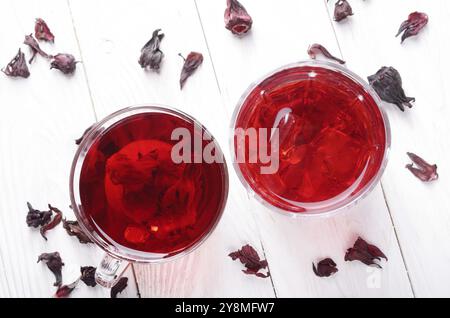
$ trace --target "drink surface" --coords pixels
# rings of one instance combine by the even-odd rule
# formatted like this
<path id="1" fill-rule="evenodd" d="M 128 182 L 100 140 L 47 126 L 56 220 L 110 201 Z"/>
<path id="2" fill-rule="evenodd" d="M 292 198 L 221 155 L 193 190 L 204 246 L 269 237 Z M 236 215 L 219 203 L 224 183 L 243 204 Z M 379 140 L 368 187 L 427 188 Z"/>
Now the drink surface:
<path id="1" fill-rule="evenodd" d="M 89 149 L 82 167 L 80 178 L 80 194 L 83 210 L 94 231 L 109 243 L 124 248 L 166 256 L 181 252 L 196 243 L 210 231 L 220 216 L 226 196 L 227 184 L 225 166 L 219 163 L 174 163 L 171 157 L 172 148 L 178 141 L 171 141 L 172 131 L 176 128 L 185 128 L 189 130 L 193 139 L 196 132 L 192 121 L 166 113 L 142 113 L 123 119 L 106 130 L 93 144 Z M 210 142 L 203 141 L 203 146 Z"/>
<path id="2" fill-rule="evenodd" d="M 254 87 L 244 101 L 236 119 L 235 127 L 245 129 L 278 128 L 279 142 L 279 167 L 275 174 L 262 174 L 260 168 L 267 165 L 258 160 L 254 163 L 249 162 L 249 154 L 257 152 L 258 143 L 252 143 L 247 137 L 244 150 L 235 137 L 234 149 L 236 153 L 242 151 L 246 154 L 247 162 L 240 162 L 238 166 L 243 177 L 254 191 L 267 202 L 281 209 L 293 212 L 306 212 L 312 205 L 337 200 L 354 195 L 372 180 L 379 170 L 382 164 L 386 146 L 386 133 L 382 115 L 374 99 L 362 86 L 342 73 L 321 67 L 307 66 L 299 66 L 279 71 Z M 268 150 L 270 150 L 273 134 L 267 133 Z"/>

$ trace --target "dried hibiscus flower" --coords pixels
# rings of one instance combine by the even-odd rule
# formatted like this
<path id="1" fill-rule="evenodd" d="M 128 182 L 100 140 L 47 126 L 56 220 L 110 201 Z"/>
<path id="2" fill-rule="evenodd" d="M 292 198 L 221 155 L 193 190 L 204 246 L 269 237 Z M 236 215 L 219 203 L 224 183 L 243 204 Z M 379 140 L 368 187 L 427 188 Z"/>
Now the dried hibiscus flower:
<path id="1" fill-rule="evenodd" d="M 96 268 L 91 266 L 80 267 L 81 276 L 80 278 L 87 286 L 94 287 L 97 285 L 95 278 Z"/>
<path id="2" fill-rule="evenodd" d="M 117 295 L 120 293 L 127 287 L 128 283 L 128 278 L 126 277 L 121 277 L 118 281 L 111 289 L 111 290 L 110 294 L 111 298 L 117 298 Z"/>
<path id="3" fill-rule="evenodd" d="M 165 54 L 160 50 L 160 43 L 164 37 L 164 33 L 160 33 L 161 29 L 156 29 L 153 33 L 151 38 L 144 46 L 141 50 L 141 55 L 139 61 L 138 61 L 142 68 L 147 69 L 160 70 L 160 65 Z"/>
<path id="4" fill-rule="evenodd" d="M 70 54 L 64 53 L 60 53 L 52 57 L 51 65 L 50 69 L 57 69 L 61 71 L 62 73 L 67 74 L 71 74 L 75 72 L 78 61 L 76 61 L 74 56 Z"/>
<path id="5" fill-rule="evenodd" d="M 59 286 L 54 296 L 56 298 L 64 298 L 69 296 L 77 286 L 79 282 L 80 279 L 78 279 L 72 283 L 68 285 Z"/>
<path id="6" fill-rule="evenodd" d="M 75 236 L 78 238 L 79 242 L 83 244 L 92 243 L 90 239 L 81 228 L 78 221 L 67 221 L 65 218 L 63 221 L 63 227 L 70 236 Z"/>
<path id="7" fill-rule="evenodd" d="M 374 265 L 380 268 L 382 267 L 373 261 L 377 260 L 381 260 L 382 257 L 387 261 L 388 259 L 381 250 L 377 247 L 369 244 L 360 237 L 358 237 L 353 247 L 348 249 L 345 255 L 345 261 L 353 261 L 357 260 L 367 265 Z"/>
<path id="8" fill-rule="evenodd" d="M 432 165 L 428 163 L 423 159 L 417 155 L 413 153 L 408 152 L 407 154 L 413 162 L 415 164 L 411 164 L 406 165 L 406 168 L 412 172 L 416 177 L 422 181 L 426 182 L 430 182 L 438 179 L 437 166 L 436 164 Z M 417 168 L 413 166 L 416 164 Z"/>
<path id="9" fill-rule="evenodd" d="M 19 77 L 28 78 L 30 74 L 28 67 L 26 62 L 24 53 L 19 49 L 19 50 L 15 57 L 10 61 L 6 67 L 1 70 L 2 72 L 8 76 L 13 77 Z"/>
<path id="10" fill-rule="evenodd" d="M 31 204 L 27 201 L 28 212 L 26 218 L 26 222 L 29 227 L 33 227 L 36 228 L 40 226 L 43 226 L 50 222 L 52 214 L 52 211 L 42 211 L 34 209 Z"/>
<path id="11" fill-rule="evenodd" d="M 47 238 L 45 234 L 47 231 L 52 229 L 56 227 L 61 222 L 63 215 L 61 211 L 58 208 L 51 206 L 49 203 L 48 208 L 49 206 L 49 211 L 56 214 L 51 221 L 45 224 L 40 228 L 40 232 L 42 236 L 46 241 L 47 239 Z"/>
<path id="12" fill-rule="evenodd" d="M 48 54 L 41 49 L 38 43 L 31 33 L 30 35 L 26 35 L 23 43 L 27 45 L 31 48 L 32 52 L 32 56 L 29 61 L 30 65 L 36 56 L 38 54 L 45 58 L 51 58 L 51 55 Z"/>
<path id="13" fill-rule="evenodd" d="M 247 33 L 251 29 L 253 21 L 251 17 L 248 13 L 243 5 L 239 1 L 235 0 L 227 0 L 227 7 L 225 11 L 224 16 L 225 24 L 226 28 L 236 35 L 243 35 Z"/>
<path id="14" fill-rule="evenodd" d="M 187 57 L 188 58 L 184 58 L 180 53 L 179 55 L 184 59 L 184 63 L 181 74 L 180 79 L 180 89 L 182 89 L 183 88 L 186 81 L 196 70 L 202 63 L 203 61 L 203 55 L 200 53 L 195 52 L 191 52 Z"/>
<path id="15" fill-rule="evenodd" d="M 411 102 L 415 102 L 415 98 L 406 96 L 402 86 L 402 81 L 401 77 L 399 73 L 395 68 L 391 67 L 382 67 L 377 73 L 373 75 L 368 77 L 369 82 L 381 99 L 389 103 L 395 104 L 401 111 L 405 111 L 405 107 L 413 108 Z"/>
<path id="16" fill-rule="evenodd" d="M 319 54 L 321 54 L 325 56 L 325 57 L 335 61 L 341 64 L 345 64 L 346 62 L 334 56 L 323 46 L 319 44 L 313 44 L 309 46 L 308 50 L 308 54 L 312 59 L 316 59 L 316 55 Z"/>
<path id="17" fill-rule="evenodd" d="M 239 259 L 240 261 L 247 268 L 244 270 L 242 270 L 245 274 L 258 276 L 256 277 L 266 278 L 270 276 L 270 273 L 265 274 L 260 272 L 260 270 L 268 268 L 267 260 L 261 260 L 256 250 L 252 246 L 248 245 L 243 246 L 240 250 L 233 252 L 228 255 L 233 260 Z"/>
<path id="18" fill-rule="evenodd" d="M 40 18 L 37 18 L 35 22 L 35 35 L 36 39 L 50 42 L 54 42 L 54 36 L 50 30 L 48 26 L 44 20 Z"/>
<path id="19" fill-rule="evenodd" d="M 81 137 L 75 140 L 75 144 L 78 145 L 80 145 L 83 140 L 88 133 L 89 133 L 93 126 L 92 124 L 91 126 L 86 129 L 83 133 Z"/>
<path id="20" fill-rule="evenodd" d="M 424 13 L 418 12 L 414 12 L 409 15 L 409 16 L 407 20 L 402 23 L 400 27 L 396 36 L 399 36 L 403 31 L 403 34 L 401 38 L 401 43 L 403 43 L 405 39 L 406 39 L 412 36 L 415 36 L 427 25 L 428 21 L 428 15 Z"/>
<path id="21" fill-rule="evenodd" d="M 349 16 L 353 15 L 353 11 L 352 8 L 348 2 L 349 1 L 343 0 L 339 0 L 335 3 L 334 16 L 334 20 L 338 22 L 341 21 L 345 19 Z"/>
<path id="22" fill-rule="evenodd" d="M 312 264 L 313 272 L 319 277 L 328 277 L 337 272 L 338 272 L 338 268 L 336 267 L 336 263 L 330 258 L 326 258 L 318 263 L 317 268 L 314 263 Z"/>
<path id="23" fill-rule="evenodd" d="M 54 286 L 60 286 L 62 283 L 62 266 L 64 266 L 64 263 L 63 263 L 59 253 L 57 252 L 53 252 L 55 253 L 45 253 L 41 254 L 38 258 L 38 263 L 41 261 L 45 262 L 47 266 L 55 276 L 56 280 L 54 284 Z"/>

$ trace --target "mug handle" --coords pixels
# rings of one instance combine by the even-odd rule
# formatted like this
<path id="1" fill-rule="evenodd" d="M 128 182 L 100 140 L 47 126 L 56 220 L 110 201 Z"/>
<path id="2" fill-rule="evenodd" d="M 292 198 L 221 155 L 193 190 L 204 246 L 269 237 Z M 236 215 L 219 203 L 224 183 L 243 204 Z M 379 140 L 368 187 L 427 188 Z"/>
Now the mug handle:
<path id="1" fill-rule="evenodd" d="M 128 267 L 129 263 L 125 261 L 115 258 L 110 255 L 106 253 L 105 254 L 98 267 L 95 273 L 95 279 L 98 284 L 104 287 L 109 288 L 113 287 L 123 274 Z"/>

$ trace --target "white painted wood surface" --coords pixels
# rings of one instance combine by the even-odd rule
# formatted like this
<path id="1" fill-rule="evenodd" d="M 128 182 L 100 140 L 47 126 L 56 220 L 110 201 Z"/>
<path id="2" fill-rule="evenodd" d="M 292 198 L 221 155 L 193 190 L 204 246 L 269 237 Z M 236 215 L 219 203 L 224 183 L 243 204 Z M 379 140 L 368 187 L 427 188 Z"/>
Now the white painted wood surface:
<path id="1" fill-rule="evenodd" d="M 50 231 L 48 243 L 25 225 L 26 200 L 41 208 L 49 202 L 63 209 L 70 219 L 68 184 L 69 167 L 75 150 L 74 139 L 95 120 L 126 106 L 147 103 L 165 104 L 190 113 L 204 124 L 218 140 L 229 160 L 228 138 L 230 118 L 238 99 L 249 84 L 278 66 L 307 58 L 306 49 L 310 43 L 317 42 L 348 61 L 348 67 L 364 77 L 373 73 L 382 65 L 391 65 L 400 70 L 408 94 L 418 99 L 414 109 L 401 114 L 393 105 L 385 105 L 392 125 L 393 143 L 390 162 L 382 182 L 367 199 L 349 211 L 329 219 L 295 220 L 269 211 L 247 195 L 230 165 L 230 195 L 223 219 L 209 240 L 195 252 L 180 260 L 160 265 L 135 265 L 136 283 L 131 268 L 128 272 L 130 286 L 122 297 L 136 297 L 139 290 L 142 297 L 227 297 L 375 297 L 450 296 L 449 275 L 446 269 L 450 256 L 450 206 L 446 163 L 450 158 L 447 136 L 450 130 L 446 123 L 449 116 L 450 63 L 446 57 L 450 48 L 448 42 L 450 5 L 446 0 L 412 1 L 391 0 L 388 11 L 384 2 L 352 0 L 355 13 L 347 22 L 337 24 L 330 19 L 333 1 L 299 0 L 242 0 L 255 21 L 250 35 L 241 39 L 234 37 L 223 27 L 224 0 L 140 0 L 118 1 L 97 0 L 0 1 L 0 11 L 4 13 L 0 23 L 0 62 L 3 67 L 15 54 L 20 46 L 27 54 L 29 49 L 21 45 L 24 35 L 32 32 L 35 17 L 44 17 L 56 35 L 55 44 L 42 44 L 50 52 L 70 52 L 82 61 L 74 77 L 65 77 L 57 71 L 48 71 L 48 63 L 40 57 L 30 66 L 31 76 L 27 79 L 12 79 L 0 74 L 0 99 L 2 110 L 0 121 L 0 290 L 0 297 L 47 297 L 53 294 L 53 276 L 44 265 L 35 263 L 40 252 L 59 250 L 66 264 L 62 275 L 68 284 L 77 276 L 79 265 L 96 265 L 102 253 L 93 246 L 81 245 L 61 228 Z M 267 258 L 272 275 L 271 279 L 261 279 L 241 274 L 241 265 L 228 259 L 227 254 L 246 243 L 253 245 Z M 390 257 L 381 270 L 343 261 L 344 253 L 358 235 L 379 246 Z M 161 45 L 165 58 L 160 73 L 144 72 L 137 63 L 140 50 L 155 28 L 162 28 L 166 36 Z M 440 180 L 433 184 L 424 184 L 414 178 L 403 166 L 408 162 L 405 151 L 414 151 L 439 165 Z M 407 40 L 402 46 L 394 36 L 400 23 L 414 10 L 422 10 L 430 14 L 430 23 L 419 37 Z M 206 60 L 182 91 L 178 90 L 178 81 L 182 61 L 178 53 L 188 54 L 191 50 L 202 52 Z M 332 279 L 319 279 L 312 273 L 311 262 L 329 256 L 334 258 L 340 270 Z M 104 297 L 109 293 L 100 287 L 93 289 L 81 284 L 72 297 Z"/>

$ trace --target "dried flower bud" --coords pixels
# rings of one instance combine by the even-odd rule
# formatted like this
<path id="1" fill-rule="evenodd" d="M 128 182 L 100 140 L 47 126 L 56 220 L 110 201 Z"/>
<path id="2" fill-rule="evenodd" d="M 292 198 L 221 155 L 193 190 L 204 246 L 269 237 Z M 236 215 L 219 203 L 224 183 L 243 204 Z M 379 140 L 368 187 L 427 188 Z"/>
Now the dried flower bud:
<path id="1" fill-rule="evenodd" d="M 380 249 L 373 245 L 369 244 L 360 237 L 358 237 L 353 247 L 348 249 L 345 255 L 345 261 L 353 261 L 357 260 L 367 265 L 374 265 L 380 268 L 382 267 L 378 264 L 373 261 L 383 258 L 387 261 L 388 260 L 384 253 Z"/>
<path id="2" fill-rule="evenodd" d="M 225 24 L 226 28 L 236 35 L 243 35 L 247 33 L 251 29 L 253 21 L 251 17 L 248 13 L 243 5 L 236 0 L 227 0 L 227 7 L 225 11 L 224 16 Z"/>
<path id="3" fill-rule="evenodd" d="M 63 263 L 59 253 L 57 252 L 53 252 L 55 253 L 45 253 L 41 254 L 38 258 L 38 263 L 41 261 L 45 262 L 47 266 L 55 276 L 56 280 L 54 284 L 54 286 L 60 286 L 62 283 L 62 266 L 64 266 L 64 263 Z"/>
<path id="4" fill-rule="evenodd" d="M 181 90 L 183 88 L 186 81 L 196 70 L 202 63 L 203 61 L 203 55 L 200 53 L 195 52 L 191 52 L 187 57 L 188 58 L 184 58 L 180 53 L 179 55 L 184 59 L 184 63 L 181 74 L 180 79 L 180 86 Z"/>
<path id="5" fill-rule="evenodd" d="M 54 36 L 52 33 L 44 20 L 40 18 L 37 18 L 35 22 L 35 35 L 36 39 L 50 42 L 54 42 Z"/>
<path id="6" fill-rule="evenodd" d="M 27 201 L 28 210 L 29 210 L 26 217 L 26 222 L 29 227 L 33 227 L 36 228 L 40 226 L 43 226 L 50 222 L 52 214 L 52 211 L 40 211 L 33 208 L 31 204 Z"/>
<path id="7" fill-rule="evenodd" d="M 312 264 L 313 272 L 319 277 L 328 277 L 337 272 L 338 272 L 338 268 L 336 267 L 336 263 L 330 258 L 326 258 L 318 263 L 317 268 L 314 263 Z"/>
<path id="8" fill-rule="evenodd" d="M 139 61 L 138 61 L 142 68 L 147 69 L 160 70 L 160 65 L 164 56 L 163 52 L 160 49 L 160 45 L 161 41 L 164 37 L 163 33 L 160 34 L 161 29 L 158 29 L 153 32 L 152 37 L 144 46 L 141 50 L 141 55 Z"/>
<path id="9" fill-rule="evenodd" d="M 38 43 L 34 37 L 30 34 L 25 36 L 25 39 L 23 43 L 27 45 L 31 48 L 32 52 L 32 56 L 29 61 L 30 65 L 31 64 L 37 54 L 38 54 L 45 58 L 51 58 L 51 55 L 48 54 L 41 49 Z"/>
<path id="10" fill-rule="evenodd" d="M 15 57 L 10 61 L 6 67 L 1 70 L 5 75 L 12 77 L 19 77 L 28 78 L 30 74 L 28 67 L 26 62 L 24 53 L 19 49 L 19 50 Z"/>
<path id="11" fill-rule="evenodd" d="M 404 32 L 401 38 L 401 43 L 403 43 L 405 39 L 409 38 L 409 37 L 417 35 L 427 24 L 428 22 L 428 15 L 424 13 L 418 12 L 414 12 L 409 15 L 408 20 L 404 21 L 401 25 L 397 34 L 396 37 L 400 35 L 403 31 Z"/>
<path id="12" fill-rule="evenodd" d="M 338 0 L 335 5 L 334 14 L 334 20 L 338 22 L 343 20 L 347 18 L 349 16 L 353 15 L 352 7 L 350 5 L 346 0 Z"/>
<path id="13" fill-rule="evenodd" d="M 406 107 L 412 108 L 411 102 L 415 102 L 415 98 L 406 96 L 404 91 L 402 87 L 402 81 L 401 77 L 399 73 L 395 68 L 391 67 L 382 67 L 377 73 L 373 75 L 368 77 L 369 82 L 381 99 L 389 103 L 397 105 L 400 110 L 404 111 Z"/>
<path id="14" fill-rule="evenodd" d="M 64 298 L 69 296 L 77 286 L 79 282 L 80 279 L 78 279 L 72 283 L 68 285 L 59 286 L 54 296 L 56 298 Z"/>
<path id="15" fill-rule="evenodd" d="M 44 225 L 40 228 L 40 232 L 42 236 L 46 241 L 47 239 L 47 238 L 45 234 L 47 231 L 52 229 L 56 227 L 61 222 L 63 215 L 61 211 L 57 208 L 50 205 L 50 204 L 48 205 L 50 212 L 51 212 L 57 213 L 56 214 L 50 222 Z"/>
<path id="16" fill-rule="evenodd" d="M 265 274 L 260 272 L 260 270 L 268 268 L 267 260 L 261 260 L 256 250 L 252 246 L 248 245 L 243 246 L 240 250 L 233 252 L 228 255 L 233 260 L 239 259 L 242 264 L 247 268 L 241 271 L 248 275 L 254 275 L 261 278 L 266 278 L 270 276 L 269 271 Z"/>
<path id="17" fill-rule="evenodd" d="M 80 278 L 87 286 L 94 287 L 97 285 L 95 278 L 96 268 L 91 266 L 80 267 L 81 276 Z"/>
<path id="18" fill-rule="evenodd" d="M 437 166 L 436 164 L 432 165 L 427 162 L 416 154 L 408 152 L 407 154 L 413 162 L 418 168 L 417 168 L 413 166 L 415 165 L 411 164 L 406 165 L 406 168 L 412 172 L 417 178 L 424 182 L 429 182 L 434 181 L 438 179 Z"/>
<path id="19" fill-rule="evenodd" d="M 117 298 L 117 295 L 120 293 L 127 287 L 128 279 L 127 277 L 121 277 L 118 281 L 111 289 L 111 290 L 110 294 L 111 298 Z"/>
<path id="20" fill-rule="evenodd" d="M 78 238 L 79 242 L 83 244 L 92 243 L 90 239 L 84 232 L 81 228 L 78 222 L 79 221 L 67 221 L 65 218 L 63 221 L 63 227 L 70 236 L 75 236 Z"/>
<path id="21" fill-rule="evenodd" d="M 67 74 L 73 74 L 76 69 L 76 64 L 79 62 L 75 60 L 74 56 L 70 54 L 60 53 L 56 55 L 54 55 L 52 60 L 50 69 L 54 68 L 60 70 L 62 73 Z"/>
<path id="22" fill-rule="evenodd" d="M 308 49 L 308 55 L 309 55 L 311 59 L 316 59 L 316 55 L 319 54 L 321 54 L 328 58 L 337 62 L 341 64 L 345 64 L 346 62 L 334 56 L 323 46 L 319 44 L 312 44 Z"/>

